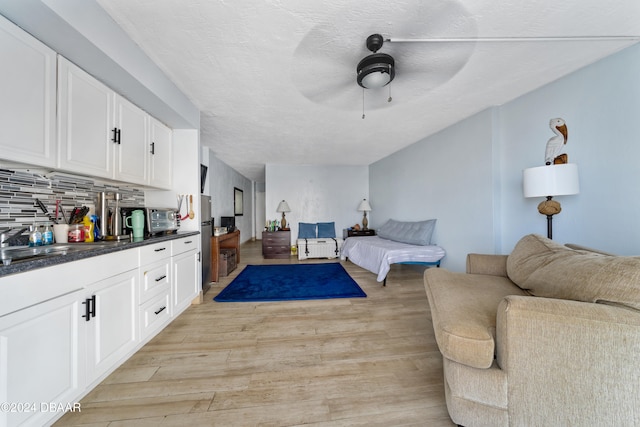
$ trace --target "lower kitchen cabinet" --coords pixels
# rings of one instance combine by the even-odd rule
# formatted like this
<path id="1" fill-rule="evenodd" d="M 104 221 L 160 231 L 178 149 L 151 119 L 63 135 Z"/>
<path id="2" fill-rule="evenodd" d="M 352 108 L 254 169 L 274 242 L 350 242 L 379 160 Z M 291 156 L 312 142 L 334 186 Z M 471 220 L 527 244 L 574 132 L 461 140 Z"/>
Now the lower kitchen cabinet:
<path id="1" fill-rule="evenodd" d="M 171 242 L 165 242 L 151 245 L 140 248 L 140 267 L 139 304 L 139 321 L 140 339 L 144 342 L 149 339 L 171 320 L 172 314 L 170 298 L 172 279 Z"/>
<path id="2" fill-rule="evenodd" d="M 141 338 L 144 342 L 148 338 L 150 339 L 161 327 L 165 325 L 171 320 L 170 291 L 168 288 L 165 292 L 140 305 L 139 312 L 140 332 Z"/>
<path id="3" fill-rule="evenodd" d="M 136 269 L 107 279 L 91 285 L 87 290 L 86 299 L 82 302 L 83 320 L 86 326 L 87 348 L 87 384 L 90 384 L 107 373 L 135 348 L 138 342 L 138 330 L 137 326 L 138 310 L 138 270 Z"/>
<path id="4" fill-rule="evenodd" d="M 95 386 L 190 305 L 200 291 L 200 276 L 199 239 L 197 235 L 86 259 L 0 278 L 0 360 L 0 403 L 14 405 L 0 411 L 0 426 L 51 425 Z"/>
<path id="5" fill-rule="evenodd" d="M 194 237 L 179 239 L 172 241 L 172 268 L 173 272 L 172 289 L 172 311 L 174 317 L 186 309 L 201 290 L 200 270 L 200 254 L 197 250 L 199 240 L 198 235 Z"/>
<path id="6" fill-rule="evenodd" d="M 83 312 L 82 299 L 84 290 L 79 290 L 19 311 L 7 316 L 0 317 L 0 395 L 0 402 L 14 405 L 0 411 L 0 426 L 35 425 L 48 425 L 47 421 L 57 413 L 48 409 L 48 404 L 65 404 L 76 401 L 85 388 L 84 365 L 85 325 L 81 316 Z"/>

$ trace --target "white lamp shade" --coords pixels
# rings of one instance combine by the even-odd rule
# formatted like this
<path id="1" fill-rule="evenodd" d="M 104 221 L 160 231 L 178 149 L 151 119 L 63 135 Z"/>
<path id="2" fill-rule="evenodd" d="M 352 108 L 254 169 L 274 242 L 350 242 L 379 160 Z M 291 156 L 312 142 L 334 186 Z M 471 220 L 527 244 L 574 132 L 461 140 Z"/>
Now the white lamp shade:
<path id="1" fill-rule="evenodd" d="M 366 199 L 363 199 L 360 203 L 357 209 L 359 211 L 363 211 L 367 212 L 372 210 L 372 209 L 369 203 Z"/>
<path id="2" fill-rule="evenodd" d="M 282 212 L 289 212 L 291 211 L 289 206 L 287 202 L 284 200 L 282 200 L 279 204 L 277 208 L 277 212 L 281 213 Z"/>
<path id="3" fill-rule="evenodd" d="M 579 194 L 579 188 L 578 169 L 576 164 L 557 164 L 525 169 L 523 172 L 523 192 L 525 198 L 568 195 Z"/>

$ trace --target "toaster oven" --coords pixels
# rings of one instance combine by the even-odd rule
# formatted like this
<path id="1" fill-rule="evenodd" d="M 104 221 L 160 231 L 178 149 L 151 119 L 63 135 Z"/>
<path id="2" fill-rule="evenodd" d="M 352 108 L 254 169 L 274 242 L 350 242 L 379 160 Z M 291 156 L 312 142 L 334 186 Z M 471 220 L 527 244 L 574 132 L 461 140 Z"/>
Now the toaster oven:
<path id="1" fill-rule="evenodd" d="M 180 219 L 175 209 L 167 208 L 146 208 L 145 213 L 146 213 L 147 229 L 150 235 L 167 234 L 175 233 L 180 228 Z"/>

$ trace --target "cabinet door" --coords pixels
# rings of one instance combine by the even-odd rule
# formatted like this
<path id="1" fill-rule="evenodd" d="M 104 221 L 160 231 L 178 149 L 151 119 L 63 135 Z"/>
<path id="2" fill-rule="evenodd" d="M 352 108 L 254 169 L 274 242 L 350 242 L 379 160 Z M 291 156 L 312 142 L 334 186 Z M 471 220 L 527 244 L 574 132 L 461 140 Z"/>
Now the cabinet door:
<path id="1" fill-rule="evenodd" d="M 0 15 L 0 56 L 3 64 L 0 69 L 0 158 L 37 165 L 54 167 L 56 163 L 56 136 L 55 132 L 56 102 L 56 53 L 43 44 L 5 19 Z"/>
<path id="2" fill-rule="evenodd" d="M 93 311 L 88 321 L 85 318 L 87 329 L 87 371 L 88 385 L 117 367 L 120 363 L 136 346 L 138 337 L 136 320 L 138 311 L 137 284 L 138 270 L 133 270 L 91 285 L 83 303 L 83 314 L 86 314 L 87 304 L 89 305 L 89 312 Z"/>
<path id="3" fill-rule="evenodd" d="M 189 306 L 191 302 L 198 294 L 201 288 L 200 273 L 200 266 L 199 253 L 193 250 L 174 257 L 173 258 L 173 274 L 172 293 L 173 315 L 176 316 Z"/>
<path id="4" fill-rule="evenodd" d="M 81 317 L 81 296 L 84 291 L 80 290 L 19 311 L 0 318 L 0 390 L 0 401 L 18 404 L 32 404 L 36 407 L 17 407 L 12 410 L 0 410 L 0 425 L 5 426 L 28 425 L 49 425 L 48 420 L 60 414 L 46 409 L 42 411 L 41 404 L 52 403 L 73 404 L 84 390 L 84 358 L 80 356 L 84 351 L 84 321 Z"/>
<path id="5" fill-rule="evenodd" d="M 149 185 L 159 188 L 167 189 L 171 189 L 172 183 L 172 130 L 154 118 L 150 118 L 151 147 L 150 148 L 149 165 L 150 169 L 149 174 Z"/>
<path id="6" fill-rule="evenodd" d="M 116 96 L 116 127 L 119 133 L 119 138 L 115 148 L 115 174 L 112 178 L 122 181 L 144 185 L 147 181 L 147 160 L 149 133 L 149 118 L 148 114 L 136 106 L 120 96 Z"/>
<path id="7" fill-rule="evenodd" d="M 114 111 L 115 93 L 103 84 L 64 58 L 59 55 L 58 60 L 58 90 L 59 168 L 72 172 L 107 178 L 113 178 L 113 154 L 115 141 L 114 128 Z"/>

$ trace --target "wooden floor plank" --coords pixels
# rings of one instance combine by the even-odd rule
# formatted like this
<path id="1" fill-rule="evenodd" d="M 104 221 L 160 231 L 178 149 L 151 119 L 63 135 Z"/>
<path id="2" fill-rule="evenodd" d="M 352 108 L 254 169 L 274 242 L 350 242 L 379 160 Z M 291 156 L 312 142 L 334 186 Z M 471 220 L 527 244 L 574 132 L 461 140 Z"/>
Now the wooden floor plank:
<path id="1" fill-rule="evenodd" d="M 341 264 L 367 294 L 367 298 L 257 303 L 216 303 L 211 299 L 235 278 L 245 265 L 339 262 L 335 260 L 263 260 L 258 240 L 242 245 L 242 264 L 228 276 L 213 284 L 202 305 L 193 305 L 93 390 L 81 401 L 82 411 L 65 415 L 55 426 L 83 425 L 99 427 L 138 426 L 333 426 L 452 426 L 445 405 L 441 356 L 436 345 L 422 279 L 424 267 L 393 265 L 385 288 L 375 280 L 375 275 L 347 262 Z"/>

